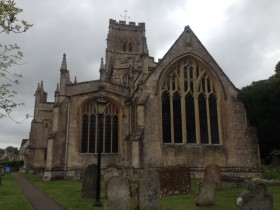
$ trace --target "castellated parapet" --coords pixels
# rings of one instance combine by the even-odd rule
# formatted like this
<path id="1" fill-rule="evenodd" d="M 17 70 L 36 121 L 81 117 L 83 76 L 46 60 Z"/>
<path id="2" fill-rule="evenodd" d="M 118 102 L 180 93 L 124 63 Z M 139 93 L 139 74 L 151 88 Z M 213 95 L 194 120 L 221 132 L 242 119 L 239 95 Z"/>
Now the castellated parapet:
<path id="1" fill-rule="evenodd" d="M 137 26 L 135 22 L 130 22 L 127 24 L 126 25 L 126 21 L 121 21 L 121 19 L 118 23 L 116 20 L 110 19 L 109 23 L 109 27 L 117 28 L 125 30 L 137 30 L 142 31 L 144 30 L 145 32 L 145 23 L 138 23 L 138 24 Z"/>

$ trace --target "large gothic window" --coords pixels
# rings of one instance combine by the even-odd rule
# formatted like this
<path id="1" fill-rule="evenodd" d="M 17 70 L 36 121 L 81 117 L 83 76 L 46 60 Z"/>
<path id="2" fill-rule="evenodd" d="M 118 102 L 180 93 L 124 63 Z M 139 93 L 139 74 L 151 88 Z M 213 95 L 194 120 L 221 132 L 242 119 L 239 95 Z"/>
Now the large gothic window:
<path id="1" fill-rule="evenodd" d="M 118 153 L 118 147 L 119 125 L 118 121 L 119 117 L 117 107 L 113 104 L 108 101 L 108 102 L 104 111 L 104 114 L 98 114 L 96 108 L 96 102 L 93 100 L 83 105 L 82 110 L 82 130 L 81 139 L 82 137 L 81 152 L 84 153 L 97 153 L 97 142 L 98 136 L 100 133 L 101 153 Z M 98 133 L 100 128 L 102 132 Z"/>
<path id="2" fill-rule="evenodd" d="M 219 98 L 214 81 L 209 74 L 208 70 L 195 60 L 186 58 L 174 64 L 167 72 L 164 78 L 161 89 L 162 117 L 162 133 L 163 143 L 167 143 L 176 144 L 180 143 L 195 144 L 220 144 L 219 111 L 218 105 L 219 103 Z"/>

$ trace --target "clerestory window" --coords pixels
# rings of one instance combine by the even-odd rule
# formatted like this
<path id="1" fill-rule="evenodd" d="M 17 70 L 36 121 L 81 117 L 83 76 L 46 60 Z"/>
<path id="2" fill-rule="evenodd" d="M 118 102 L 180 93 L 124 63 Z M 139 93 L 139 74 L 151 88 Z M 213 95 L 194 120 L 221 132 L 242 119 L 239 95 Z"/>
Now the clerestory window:
<path id="1" fill-rule="evenodd" d="M 176 144 L 180 144 L 184 143 L 191 144 L 220 144 L 219 111 L 218 105 L 219 101 L 219 98 L 214 81 L 209 74 L 208 70 L 204 68 L 200 63 L 193 59 L 185 58 L 174 64 L 167 72 L 163 80 L 161 90 L 162 130 L 162 139 L 163 143 Z"/>
<path id="2" fill-rule="evenodd" d="M 97 147 L 98 133 L 99 129 L 103 130 L 100 132 L 101 152 L 104 153 L 118 153 L 118 145 L 119 127 L 118 118 L 119 120 L 118 110 L 116 106 L 112 103 L 108 101 L 108 102 L 104 111 L 104 114 L 98 114 L 96 108 L 96 102 L 94 101 L 90 101 L 83 105 L 82 110 L 82 132 L 81 139 L 82 137 L 81 148 L 81 153 L 97 153 Z M 99 124 L 100 121 L 100 126 Z"/>

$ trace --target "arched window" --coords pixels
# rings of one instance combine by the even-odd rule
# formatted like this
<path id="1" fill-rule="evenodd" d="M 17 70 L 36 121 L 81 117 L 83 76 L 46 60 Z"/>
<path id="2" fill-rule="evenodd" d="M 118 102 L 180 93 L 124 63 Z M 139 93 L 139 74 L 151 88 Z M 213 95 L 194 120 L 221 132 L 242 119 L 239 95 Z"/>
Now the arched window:
<path id="1" fill-rule="evenodd" d="M 83 105 L 82 110 L 82 132 L 81 136 L 82 140 L 81 145 L 81 153 L 97 153 L 97 140 L 99 128 L 102 130 L 99 137 L 101 145 L 101 153 L 118 153 L 118 146 L 119 126 L 118 121 L 119 117 L 117 107 L 112 103 L 108 101 L 105 109 L 103 114 L 98 114 L 96 108 L 96 101 L 92 100 Z M 99 126 L 99 121 L 101 123 Z"/>
<path id="2" fill-rule="evenodd" d="M 129 43 L 129 52 L 132 52 L 132 43 Z"/>
<path id="3" fill-rule="evenodd" d="M 168 70 L 162 83 L 161 91 L 162 113 L 162 133 L 163 143 L 170 143 L 175 144 L 179 143 L 196 144 L 220 144 L 219 111 L 218 106 L 219 96 L 217 93 L 214 81 L 210 76 L 207 69 L 204 68 L 200 63 L 193 59 L 186 58 L 177 62 Z"/>

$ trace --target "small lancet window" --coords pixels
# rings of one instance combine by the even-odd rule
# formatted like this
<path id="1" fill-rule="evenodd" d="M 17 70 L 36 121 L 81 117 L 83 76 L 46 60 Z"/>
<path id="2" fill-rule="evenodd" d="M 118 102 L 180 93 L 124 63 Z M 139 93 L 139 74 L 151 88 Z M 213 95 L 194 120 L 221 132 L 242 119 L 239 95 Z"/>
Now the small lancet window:
<path id="1" fill-rule="evenodd" d="M 127 51 L 127 43 L 125 42 L 123 42 L 123 51 Z"/>
<path id="2" fill-rule="evenodd" d="M 129 52 L 132 52 L 132 43 L 129 43 Z"/>

